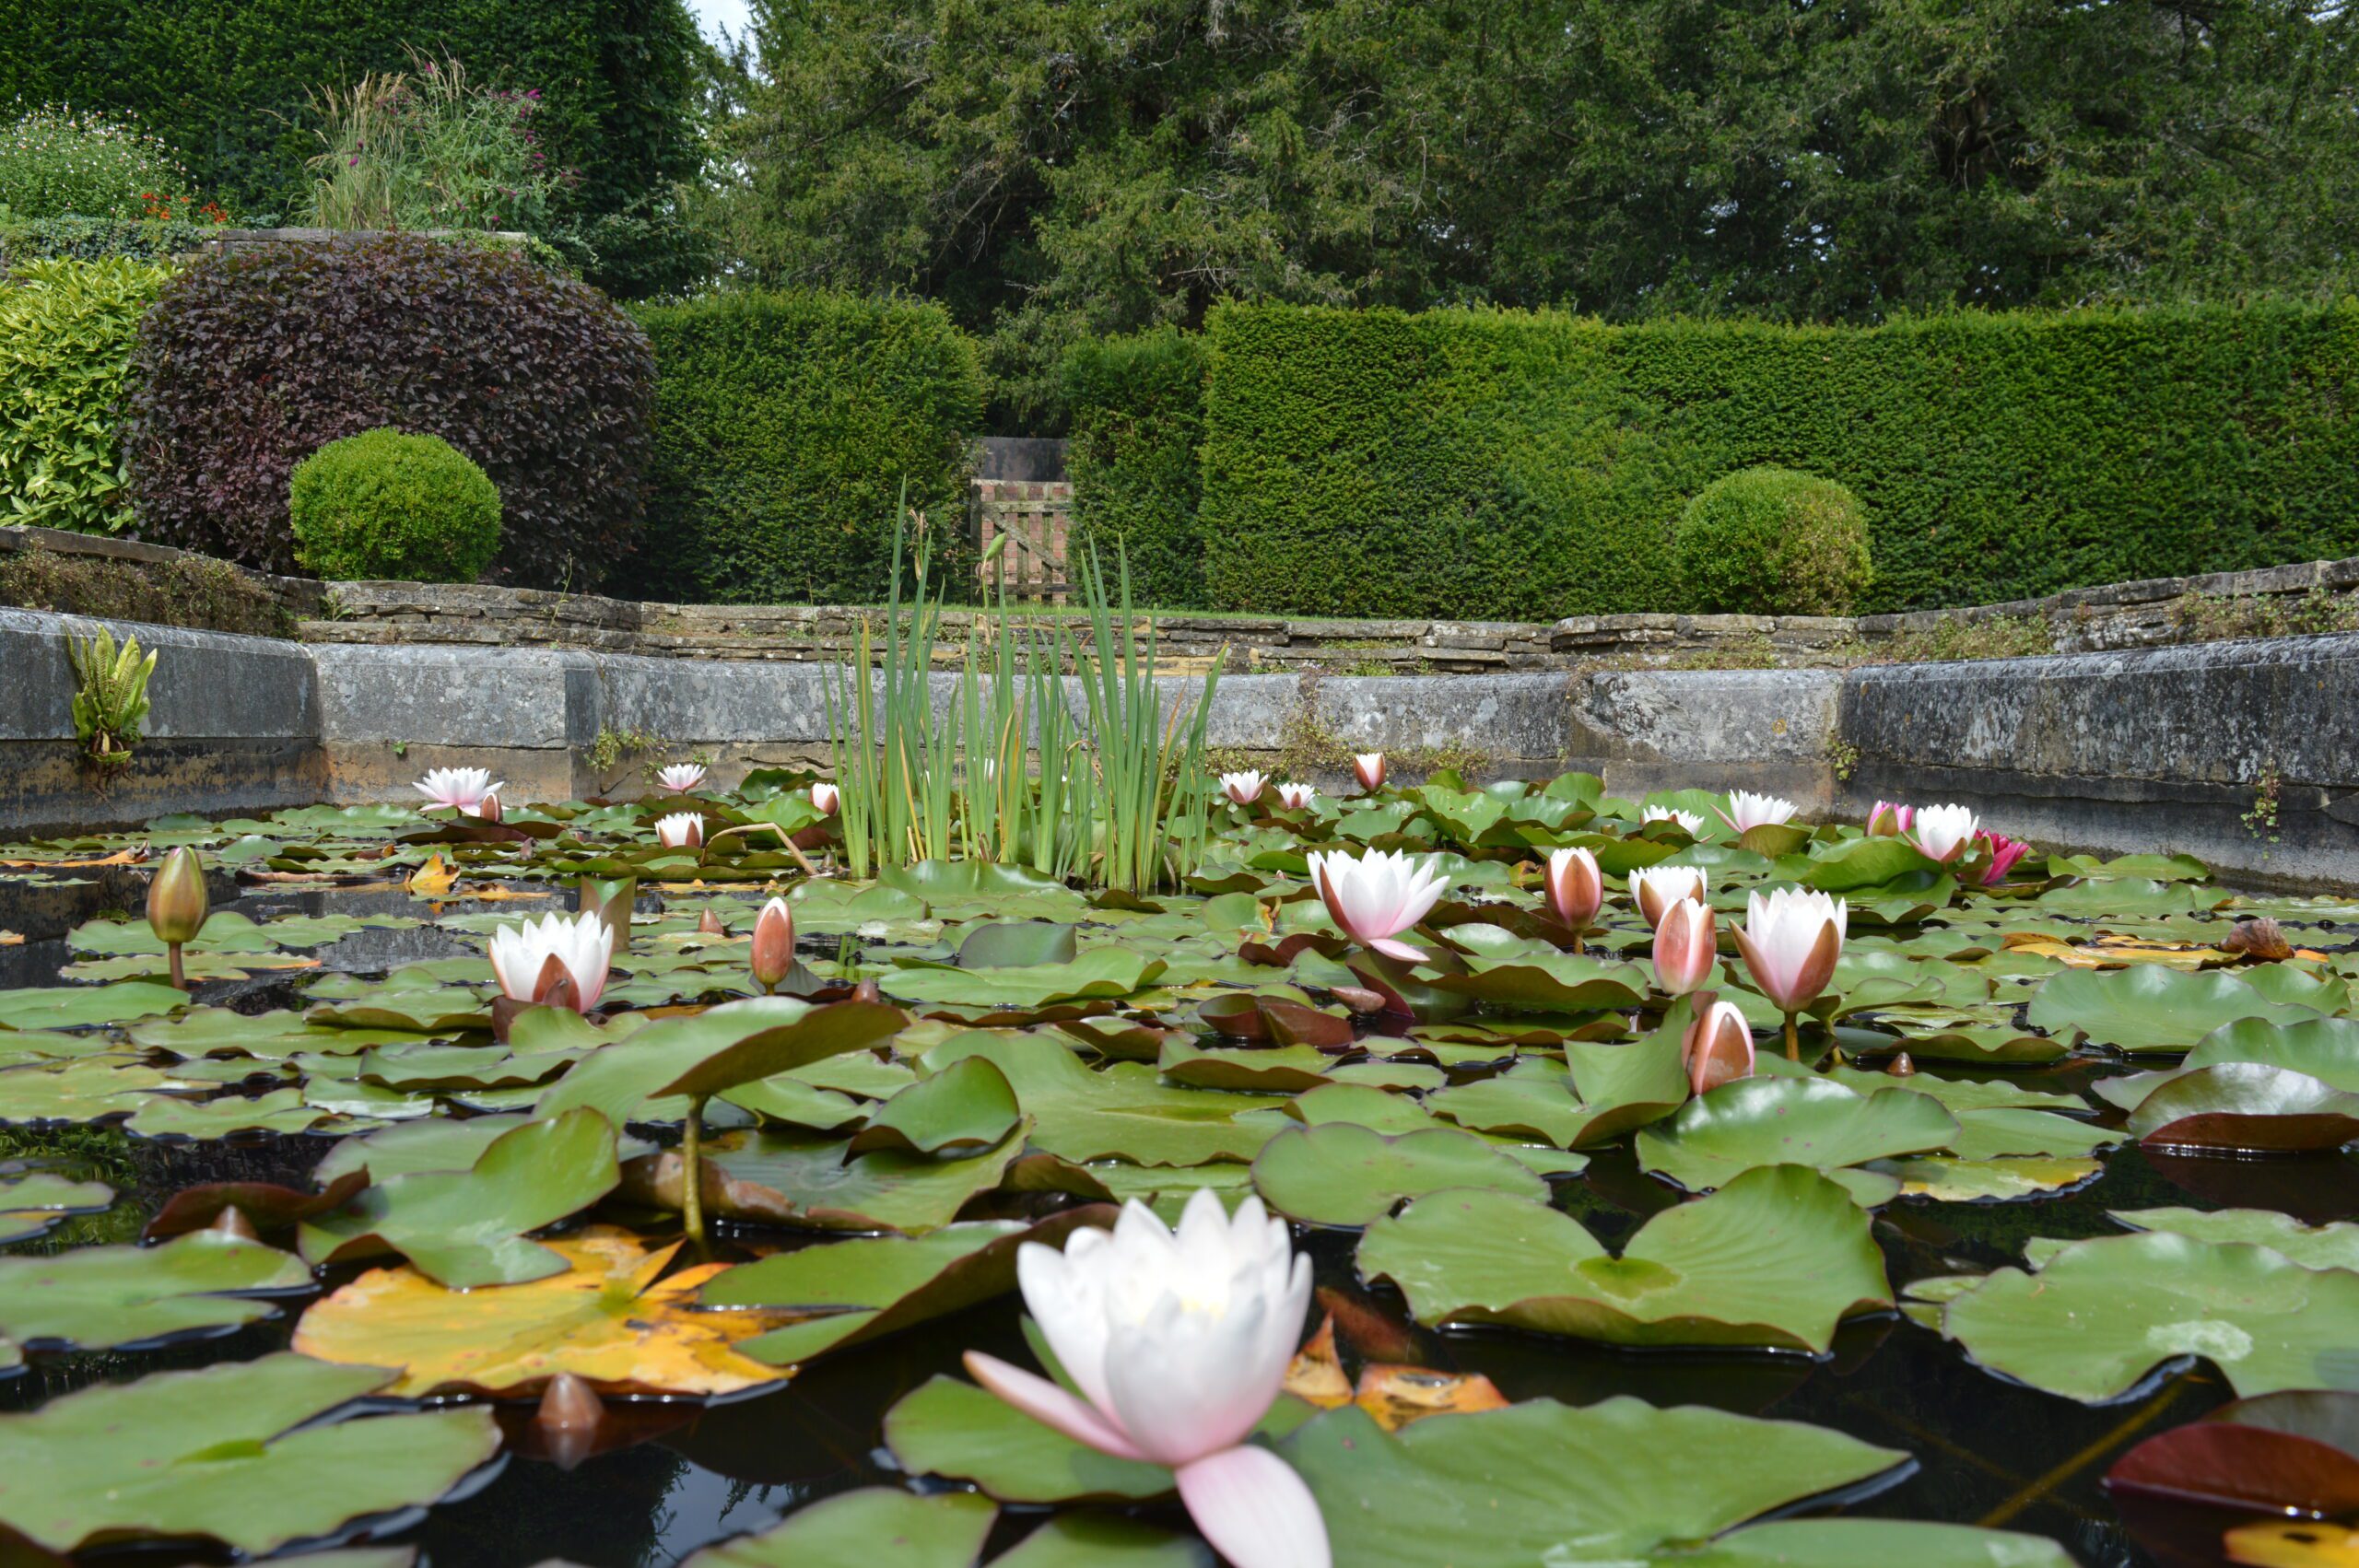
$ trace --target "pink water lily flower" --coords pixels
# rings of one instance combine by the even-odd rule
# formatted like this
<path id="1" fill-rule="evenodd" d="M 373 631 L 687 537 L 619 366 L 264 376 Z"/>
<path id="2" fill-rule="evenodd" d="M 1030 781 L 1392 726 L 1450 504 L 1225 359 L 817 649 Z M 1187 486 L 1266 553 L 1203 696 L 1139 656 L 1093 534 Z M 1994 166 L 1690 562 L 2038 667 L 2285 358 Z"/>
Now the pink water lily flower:
<path id="1" fill-rule="evenodd" d="M 2030 849 L 2028 843 L 2011 839 L 2001 835 L 1984 831 L 1978 834 L 1976 843 L 1980 855 L 1961 873 L 1978 885 L 1989 885 L 2003 882 L 2013 868 Z"/>
<path id="2" fill-rule="evenodd" d="M 1749 895 L 1746 920 L 1733 931 L 1740 951 L 1756 986 L 1778 1009 L 1791 1016 L 1817 999 L 1830 983 L 1848 930 L 1848 904 L 1820 891 L 1780 886 L 1766 895 L 1756 890 Z"/>
<path id="3" fill-rule="evenodd" d="M 1415 926 L 1438 900 L 1449 879 L 1434 872 L 1432 856 L 1413 862 L 1405 853 L 1371 851 L 1356 860 L 1342 849 L 1311 854 L 1309 876 L 1338 928 L 1354 941 L 1375 951 L 1406 962 L 1422 962 L 1427 954 L 1392 939 Z"/>
<path id="4" fill-rule="evenodd" d="M 428 808 L 449 807 L 468 814 L 475 813 L 485 797 L 502 787 L 492 781 L 487 768 L 439 768 L 429 770 L 414 787 L 428 799 Z"/>
<path id="5" fill-rule="evenodd" d="M 499 926 L 489 941 L 489 958 L 502 993 L 511 1000 L 564 1006 L 586 1014 L 593 1010 L 608 977 L 616 933 L 596 910 L 586 910 L 570 919 L 552 913 L 538 922 Z"/>
<path id="6" fill-rule="evenodd" d="M 1728 805 L 1719 810 L 1722 819 L 1740 835 L 1756 826 L 1785 825 L 1795 813 L 1798 806 L 1792 802 L 1780 798 L 1738 790 L 1731 793 Z"/>
<path id="7" fill-rule="evenodd" d="M 1298 811 L 1309 809 L 1317 794 L 1315 787 L 1308 783 L 1297 782 L 1285 782 L 1277 786 L 1281 804 L 1287 809 Z"/>
<path id="8" fill-rule="evenodd" d="M 1372 793 L 1381 789 L 1386 776 L 1385 759 L 1382 752 L 1365 754 L 1356 754 L 1353 760 L 1355 778 L 1363 790 Z"/>
<path id="9" fill-rule="evenodd" d="M 1033 1242 L 1019 1248 L 1016 1270 L 1024 1301 L 1078 1393 L 986 1354 L 969 1351 L 964 1362 L 976 1381 L 1008 1404 L 1075 1441 L 1111 1457 L 1171 1467 L 1181 1501 L 1211 1545 L 1237 1568 L 1331 1568 L 1332 1550 L 1317 1501 L 1298 1474 L 1272 1450 L 1247 1441 L 1279 1395 L 1302 1334 L 1312 1285 L 1310 1259 L 1295 1254 L 1285 1223 L 1269 1218 L 1258 1197 L 1247 1196 L 1232 1219 L 1208 1189 L 1190 1199 L 1175 1232 L 1136 1199 L 1127 1204 L 1112 1230 L 1077 1229 L 1062 1251 Z"/>
<path id="10" fill-rule="evenodd" d="M 1915 816 L 1915 809 L 1909 805 L 1878 800 L 1868 817 L 1866 831 L 1868 837 L 1896 837 L 1907 834 Z"/>
<path id="11" fill-rule="evenodd" d="M 1250 805 L 1259 799 L 1267 782 L 1265 776 L 1260 772 L 1251 770 L 1222 774 L 1219 778 L 1221 789 L 1228 800 L 1240 806 Z"/>
<path id="12" fill-rule="evenodd" d="M 686 794 L 698 788 L 704 781 L 707 770 L 703 765 L 692 763 L 665 766 L 657 774 L 659 788 L 665 792 Z"/>
<path id="13" fill-rule="evenodd" d="M 1979 827 L 1976 814 L 1966 806 L 1952 804 L 1923 807 L 1914 814 L 1913 840 L 1921 852 L 1934 860 L 1946 863 L 1956 860 L 1973 845 Z"/>
<path id="14" fill-rule="evenodd" d="M 1659 822 L 1675 823 L 1692 837 L 1699 836 L 1705 825 L 1704 818 L 1700 814 L 1678 809 L 1658 805 L 1650 805 L 1644 808 L 1642 814 L 1642 825 Z"/>
<path id="15" fill-rule="evenodd" d="M 1665 995 L 1676 997 L 1697 990 L 1711 976 L 1716 960 L 1716 930 L 1714 912 L 1708 906 L 1684 898 L 1672 901 L 1665 909 L 1656 930 L 1651 955 L 1659 987 Z"/>
<path id="16" fill-rule="evenodd" d="M 1660 926 L 1665 909 L 1672 903 L 1684 899 L 1702 904 L 1707 901 L 1708 874 L 1701 867 L 1656 866 L 1635 871 L 1629 877 L 1630 891 L 1641 915 L 1650 926 Z"/>
<path id="17" fill-rule="evenodd" d="M 1683 1058 L 1693 1093 L 1700 1096 L 1725 1082 L 1752 1076 L 1756 1061 L 1751 1027 L 1741 1010 L 1730 1001 L 1714 999 L 1707 993 L 1696 998 L 1701 1006 L 1683 1039 Z"/>
<path id="18" fill-rule="evenodd" d="M 1547 901 L 1557 919 L 1578 934 L 1587 930 L 1593 923 L 1604 899 L 1602 874 L 1592 851 L 1579 846 L 1553 849 L 1547 863 L 1545 880 Z"/>
<path id="19" fill-rule="evenodd" d="M 839 791 L 836 784 L 821 781 L 814 784 L 811 789 L 811 798 L 814 807 L 825 815 L 831 816 L 837 813 L 840 803 Z"/>
<path id="20" fill-rule="evenodd" d="M 700 848 L 703 842 L 704 819 L 700 813 L 678 813 L 661 817 L 654 825 L 660 843 L 669 848 Z"/>

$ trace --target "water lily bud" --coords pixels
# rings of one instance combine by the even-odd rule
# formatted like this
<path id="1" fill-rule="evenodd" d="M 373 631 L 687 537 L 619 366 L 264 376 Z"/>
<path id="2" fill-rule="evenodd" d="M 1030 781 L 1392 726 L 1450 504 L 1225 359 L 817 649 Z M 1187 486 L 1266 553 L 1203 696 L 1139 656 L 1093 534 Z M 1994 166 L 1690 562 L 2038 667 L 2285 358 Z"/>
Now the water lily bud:
<path id="1" fill-rule="evenodd" d="M 1726 1082 L 1752 1076 L 1755 1060 L 1750 1026 L 1740 1009 L 1708 992 L 1697 995 L 1698 1012 L 1683 1039 L 1683 1059 L 1693 1092 L 1699 1096 Z"/>
<path id="2" fill-rule="evenodd" d="M 241 1209 L 233 1204 L 225 1207 L 215 1218 L 207 1228 L 241 1240 L 259 1242 L 261 1238 L 256 1228 Z"/>
<path id="3" fill-rule="evenodd" d="M 604 879 L 584 876 L 577 883 L 577 911 L 595 911 L 614 932 L 617 948 L 628 954 L 630 939 L 632 913 L 637 895 L 637 879 L 633 877 Z"/>
<path id="4" fill-rule="evenodd" d="M 2294 951 L 2275 919 L 2263 917 L 2238 921 L 2220 945 L 2224 951 L 2259 961 L 2281 961 L 2294 957 Z"/>
<path id="5" fill-rule="evenodd" d="M 1885 1069 L 1887 1075 L 1901 1077 L 1914 1076 L 1918 1071 L 1909 1054 L 1904 1050 L 1895 1055 Z"/>
<path id="6" fill-rule="evenodd" d="M 1632 897 L 1640 914 L 1649 926 L 1660 926 L 1664 910 L 1672 903 L 1684 899 L 1704 904 L 1708 895 L 1708 880 L 1706 871 L 1694 867 L 1653 866 L 1631 872 L 1629 882 Z"/>
<path id="7" fill-rule="evenodd" d="M 839 790 L 836 785 L 823 781 L 812 785 L 811 797 L 814 806 L 824 814 L 831 816 L 836 814 L 840 803 Z"/>
<path id="8" fill-rule="evenodd" d="M 1677 997 L 1696 990 L 1710 977 L 1716 958 L 1715 916 L 1709 907 L 1682 898 L 1668 906 L 1656 930 L 1652 955 L 1659 988 L 1668 996 Z"/>
<path id="9" fill-rule="evenodd" d="M 752 938 L 750 965 L 753 978 L 765 993 L 772 992 L 786 977 L 793 966 L 794 929 L 792 911 L 784 900 L 774 896 L 766 904 L 757 918 Z"/>
<path id="10" fill-rule="evenodd" d="M 1848 930 L 1848 904 L 1821 891 L 1779 887 L 1766 895 L 1757 891 L 1749 895 L 1746 921 L 1734 931 L 1738 948 L 1757 988 L 1778 1009 L 1790 1016 L 1808 1007 L 1830 984 Z"/>
<path id="11" fill-rule="evenodd" d="M 1561 921 L 1577 932 L 1586 930 L 1594 921 L 1604 899 L 1601 871 L 1593 854 L 1588 848 L 1574 847 L 1555 849 L 1548 860 L 1545 878 L 1548 905 Z"/>
<path id="12" fill-rule="evenodd" d="M 503 819 L 503 810 L 498 792 L 486 793 L 479 802 L 475 813 L 479 820 L 487 823 L 500 823 Z"/>
<path id="13" fill-rule="evenodd" d="M 727 934 L 726 928 L 714 910 L 709 907 L 701 912 L 697 929 L 698 932 L 704 935 L 723 936 Z"/>
<path id="14" fill-rule="evenodd" d="M 1355 754 L 1353 765 L 1355 776 L 1363 790 L 1372 793 L 1382 788 L 1386 775 L 1385 758 L 1381 752 L 1367 754 Z"/>
<path id="15" fill-rule="evenodd" d="M 156 937 L 170 947 L 194 941 L 206 921 L 210 904 L 200 860 L 194 849 L 184 846 L 171 849 L 152 876 L 147 893 L 147 918 Z"/>

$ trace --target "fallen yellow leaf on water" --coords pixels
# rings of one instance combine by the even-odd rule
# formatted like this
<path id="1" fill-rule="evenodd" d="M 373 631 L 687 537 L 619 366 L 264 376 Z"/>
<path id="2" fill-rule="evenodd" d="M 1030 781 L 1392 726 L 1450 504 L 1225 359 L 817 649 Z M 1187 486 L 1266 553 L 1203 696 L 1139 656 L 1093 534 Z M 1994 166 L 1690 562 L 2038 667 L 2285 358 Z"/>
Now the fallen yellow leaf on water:
<path id="1" fill-rule="evenodd" d="M 23 945 L 27 940 L 23 934 L 0 928 L 0 946 Z"/>
<path id="2" fill-rule="evenodd" d="M 556 895 L 550 892 L 519 889 L 501 884 L 494 883 L 471 889 L 465 895 L 469 900 L 478 902 L 495 902 L 526 900 L 545 900 Z"/>
<path id="3" fill-rule="evenodd" d="M 1290 1364 L 1285 1390 L 1322 1410 L 1355 1403 L 1387 1431 L 1395 1431 L 1426 1416 L 1504 1409 L 1509 1403 L 1487 1376 L 1447 1374 L 1421 1367 L 1386 1364 L 1366 1365 L 1356 1387 L 1342 1366 L 1336 1345 L 1334 1317 L 1331 1315 Z"/>
<path id="4" fill-rule="evenodd" d="M 539 1387 L 561 1373 L 573 1373 L 604 1394 L 715 1396 L 780 1380 L 787 1372 L 737 1353 L 736 1342 L 808 1315 L 773 1309 L 709 1310 L 695 1305 L 698 1291 L 729 1265 L 698 1265 L 657 1281 L 681 1244 L 649 1252 L 633 1235 L 616 1227 L 597 1226 L 545 1244 L 572 1265 L 566 1273 L 522 1284 L 450 1291 L 406 1266 L 373 1270 L 306 1310 L 295 1335 L 294 1349 L 318 1360 L 402 1369 L 403 1376 L 382 1392 L 406 1398 L 441 1391 L 518 1392 Z"/>
<path id="5" fill-rule="evenodd" d="M 2359 1568 L 2359 1530 L 2337 1524 L 2272 1520 L 2229 1530 L 2223 1541 L 2229 1561 L 2259 1568 Z"/>
<path id="6" fill-rule="evenodd" d="M 2016 932 L 2004 935 L 2003 945 L 2009 951 L 2026 952 L 2076 967 L 2096 969 L 2151 964 L 2189 971 L 2233 965 L 2237 958 L 2215 946 L 2147 942 L 2135 939 L 2101 936 L 2087 944 L 2075 944 L 2046 933 Z"/>
<path id="7" fill-rule="evenodd" d="M 0 867 L 66 870 L 140 864 L 148 859 L 144 849 L 130 848 L 100 859 L 83 860 L 36 858 L 0 860 Z"/>
<path id="8" fill-rule="evenodd" d="M 405 885 L 409 892 L 420 897 L 438 897 L 449 894 L 456 879 L 456 871 L 438 851 L 406 881 Z"/>

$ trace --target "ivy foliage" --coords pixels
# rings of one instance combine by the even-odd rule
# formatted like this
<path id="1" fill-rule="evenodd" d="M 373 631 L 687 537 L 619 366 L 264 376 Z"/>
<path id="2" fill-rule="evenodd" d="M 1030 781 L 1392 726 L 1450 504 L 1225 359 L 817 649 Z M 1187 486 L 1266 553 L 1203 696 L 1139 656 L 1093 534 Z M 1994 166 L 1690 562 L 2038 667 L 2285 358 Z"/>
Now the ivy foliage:
<path id="1" fill-rule="evenodd" d="M 94 532 L 119 532 L 131 517 L 117 427 L 139 318 L 173 274 L 167 264 L 116 257 L 100 261 L 53 260 L 26 263 L 0 285 L 0 489 L 7 522 Z"/>

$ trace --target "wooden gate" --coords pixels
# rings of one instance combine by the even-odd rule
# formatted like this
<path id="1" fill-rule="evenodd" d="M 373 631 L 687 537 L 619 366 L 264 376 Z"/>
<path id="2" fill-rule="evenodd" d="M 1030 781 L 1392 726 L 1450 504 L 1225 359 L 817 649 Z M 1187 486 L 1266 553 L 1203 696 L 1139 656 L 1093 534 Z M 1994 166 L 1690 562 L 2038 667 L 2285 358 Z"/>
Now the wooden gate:
<path id="1" fill-rule="evenodd" d="M 974 479 L 970 493 L 970 517 L 977 547 L 987 556 L 995 540 L 1006 540 L 997 560 L 986 560 L 980 569 L 983 590 L 990 594 L 1003 579 L 1011 601 L 1062 601 L 1069 591 L 1067 553 L 1073 487 L 1069 481 Z"/>

